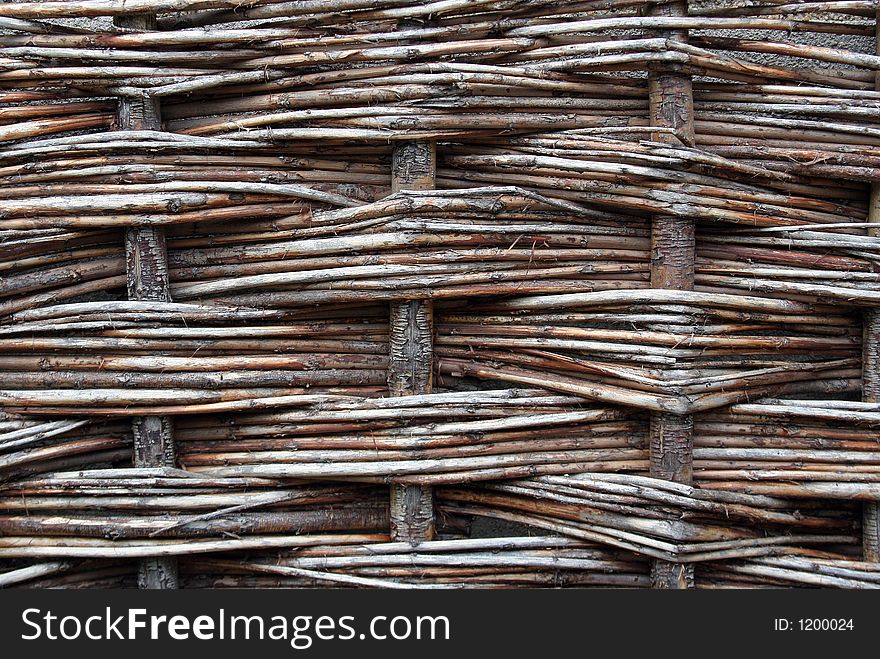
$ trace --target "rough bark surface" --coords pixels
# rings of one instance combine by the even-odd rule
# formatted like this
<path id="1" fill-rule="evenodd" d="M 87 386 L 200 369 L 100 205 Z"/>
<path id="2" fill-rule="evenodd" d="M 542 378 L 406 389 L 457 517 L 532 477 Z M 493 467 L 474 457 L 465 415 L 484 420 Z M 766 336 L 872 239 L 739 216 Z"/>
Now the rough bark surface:
<path id="1" fill-rule="evenodd" d="M 871 308 L 865 311 L 863 317 L 863 342 L 862 365 L 862 401 L 874 403 L 880 402 L 880 312 Z"/>
<path id="2" fill-rule="evenodd" d="M 862 523 L 863 541 L 863 560 L 873 562 L 880 562 L 880 505 L 876 502 L 863 503 L 863 519 Z"/>
<path id="3" fill-rule="evenodd" d="M 178 563 L 175 558 L 165 557 L 141 559 L 138 566 L 138 587 L 142 589 L 174 589 L 178 588 Z"/>
<path id="4" fill-rule="evenodd" d="M 664 413 L 654 413 L 651 418 L 650 431 L 650 474 L 654 477 L 690 485 L 693 479 L 693 433 L 694 429 L 693 416 Z"/>
<path id="5" fill-rule="evenodd" d="M 652 134 L 652 139 L 670 144 L 690 146 L 694 145 L 694 119 L 692 82 L 689 76 L 674 72 L 659 72 L 649 77 L 649 99 L 651 116 L 658 119 L 653 125 L 671 128 L 673 132 L 663 131 Z"/>
<path id="6" fill-rule="evenodd" d="M 126 230 L 125 238 L 128 298 L 134 300 L 153 300 L 163 302 L 170 301 L 167 253 L 164 229 L 152 227 L 137 227 Z"/>
<path id="7" fill-rule="evenodd" d="M 160 416 L 143 416 L 134 418 L 132 423 L 134 434 L 134 462 L 137 467 L 176 467 L 176 454 L 173 439 L 173 425 L 170 417 Z"/>
<path id="8" fill-rule="evenodd" d="M 424 141 L 414 141 L 410 142 L 404 142 L 394 148 L 393 155 L 393 172 L 392 191 L 396 192 L 404 190 L 426 190 L 435 188 L 436 156 L 436 150 L 434 142 Z"/>
<path id="9" fill-rule="evenodd" d="M 659 560 L 655 560 L 652 565 L 652 569 L 651 578 L 652 588 L 667 589 L 685 589 L 694 587 L 694 573 L 693 566 L 686 564 Z"/>
<path id="10" fill-rule="evenodd" d="M 862 398 L 864 402 L 875 403 L 880 402 L 880 310 L 872 309 L 864 311 L 863 322 L 862 381 Z M 863 507 L 863 559 L 869 561 L 880 561 L 880 502 L 864 502 Z M 873 196 L 879 190 L 872 190 L 872 203 L 880 208 L 880 201 Z"/>
<path id="11" fill-rule="evenodd" d="M 691 77 L 681 72 L 679 66 L 666 64 L 649 67 L 649 106 L 652 125 L 673 130 L 653 133 L 652 140 L 677 145 L 694 146 L 695 140 L 693 91 Z M 671 2 L 652 6 L 649 13 L 654 16 L 687 16 L 687 1 L 683 2 Z M 686 42 L 688 37 L 684 31 L 667 31 L 660 35 L 673 41 Z"/>
<path id="12" fill-rule="evenodd" d="M 651 284 L 653 288 L 690 291 L 694 288 L 695 232 L 693 219 L 668 216 L 654 216 L 652 224 L 652 243 Z"/>
<path id="13" fill-rule="evenodd" d="M 392 395 L 399 396 L 430 393 L 432 385 L 433 363 L 433 305 L 431 301 L 406 301 L 391 304 L 390 347 L 390 358 L 388 374 L 389 389 Z"/>
<path id="14" fill-rule="evenodd" d="M 119 99 L 119 104 L 117 122 L 119 126 L 129 130 L 161 130 L 161 116 L 159 100 L 144 93 L 143 95 L 124 96 Z"/>
<path id="15" fill-rule="evenodd" d="M 429 486 L 413 485 L 407 485 L 395 483 L 391 485 L 390 498 L 391 533 L 393 538 L 399 541 L 405 541 L 414 544 L 434 538 L 435 533 L 434 522 L 434 507 L 432 490 Z"/>

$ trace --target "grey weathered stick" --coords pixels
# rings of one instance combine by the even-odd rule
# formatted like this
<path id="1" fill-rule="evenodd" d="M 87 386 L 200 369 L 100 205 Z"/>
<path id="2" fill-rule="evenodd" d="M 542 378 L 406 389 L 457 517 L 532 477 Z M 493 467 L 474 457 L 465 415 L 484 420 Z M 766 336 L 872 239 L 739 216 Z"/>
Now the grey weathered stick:
<path id="1" fill-rule="evenodd" d="M 694 243 L 694 220 L 677 216 L 655 215 L 652 220 L 651 243 L 651 288 L 692 291 L 694 286 L 695 241 Z M 651 125 L 670 129 L 674 132 L 662 131 L 651 136 L 655 140 L 678 146 L 694 146 L 694 115 L 692 82 L 690 76 L 679 71 L 675 64 L 664 64 L 649 72 L 649 98 Z M 650 472 L 651 476 L 686 484 L 692 483 L 693 416 L 654 412 L 650 417 Z M 656 588 L 682 588 L 693 587 L 693 566 L 658 560 L 652 562 L 652 586 Z M 655 6 L 654 11 L 657 15 L 687 16 L 687 0 Z M 672 32 L 667 36 L 674 41 L 686 42 L 686 32 Z"/>
<path id="2" fill-rule="evenodd" d="M 132 300 L 146 300 L 170 303 L 168 267 L 164 231 L 162 227 L 132 227 L 125 230 L 125 244 L 128 298 Z M 152 416 L 141 416 L 133 418 L 134 456 L 134 467 L 173 467 L 175 463 L 172 423 L 170 417 Z M 158 99 L 145 95 L 120 98 L 117 118 L 120 130 L 162 130 Z M 171 557 L 141 558 L 138 567 L 138 584 L 141 589 L 173 589 L 178 585 L 177 560 Z M 120 16 L 114 19 L 115 25 L 135 30 L 156 30 L 155 14 Z"/>

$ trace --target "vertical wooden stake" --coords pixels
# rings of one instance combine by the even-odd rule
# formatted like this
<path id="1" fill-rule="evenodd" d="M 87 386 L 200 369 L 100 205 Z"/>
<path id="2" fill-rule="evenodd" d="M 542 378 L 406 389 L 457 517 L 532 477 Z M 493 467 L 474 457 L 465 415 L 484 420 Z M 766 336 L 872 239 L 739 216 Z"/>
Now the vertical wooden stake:
<path id="1" fill-rule="evenodd" d="M 432 389 L 433 377 L 433 303 L 429 300 L 411 300 L 391 303 L 390 316 L 390 347 L 388 381 L 390 393 L 395 396 L 401 396 L 430 393 Z"/>
<path id="2" fill-rule="evenodd" d="M 434 142 L 428 141 L 411 141 L 398 143 L 394 148 L 392 158 L 392 192 L 397 192 L 403 190 L 430 190 L 435 188 L 436 172 L 436 146 Z"/>
<path id="3" fill-rule="evenodd" d="M 673 290 L 694 290 L 695 226 L 693 219 L 659 215 L 652 218 L 651 252 L 651 288 Z M 673 130 L 659 131 L 652 136 L 654 140 L 677 145 L 694 146 L 694 120 L 692 80 L 675 68 L 665 67 L 649 71 L 649 101 L 651 125 Z M 693 461 L 693 416 L 653 412 L 650 421 L 650 473 L 652 477 L 688 484 L 692 483 Z M 652 562 L 652 587 L 675 589 L 694 587 L 694 574 L 692 565 L 656 560 Z M 687 16 L 687 1 L 652 6 L 656 15 Z M 686 41 L 686 34 L 673 32 L 664 35 L 671 39 Z"/>
<path id="4" fill-rule="evenodd" d="M 408 300 L 392 303 L 390 310 L 390 355 L 388 371 L 389 390 L 392 395 L 400 396 L 430 393 L 432 389 L 433 369 L 433 303 L 429 300 Z M 433 495 L 430 487 L 392 483 L 390 493 L 391 535 L 396 540 L 407 541 L 413 544 L 434 538 L 435 533 Z M 392 191 L 433 189 L 435 185 L 436 167 L 436 148 L 434 142 L 414 141 L 397 144 L 393 151 L 392 174 Z"/>
<path id="5" fill-rule="evenodd" d="M 390 507 L 391 535 L 394 540 L 408 542 L 414 545 L 420 542 L 433 539 L 435 535 L 434 510 L 433 492 L 430 486 L 392 483 L 390 493 Z"/>
<path id="6" fill-rule="evenodd" d="M 132 227 L 125 230 L 125 244 L 128 298 L 134 300 L 151 300 L 161 304 L 170 300 L 166 243 L 163 229 L 151 227 Z M 170 417 L 144 416 L 133 418 L 132 423 L 134 441 L 133 460 L 135 467 L 174 467 L 176 463 L 172 423 Z M 120 98 L 117 116 L 118 128 L 125 130 L 162 130 L 159 101 L 145 93 L 141 96 Z M 177 560 L 172 557 L 140 559 L 138 566 L 138 584 L 141 589 L 173 589 L 178 587 Z M 140 30 L 156 30 L 156 18 L 152 14 L 115 17 L 114 22 L 119 27 Z"/>
<path id="7" fill-rule="evenodd" d="M 866 309 L 863 316 L 862 395 L 863 402 L 880 403 L 880 309 Z M 880 502 L 863 502 L 863 557 L 865 561 L 880 562 Z M 868 217 L 869 222 L 878 224 L 878 228 L 869 230 L 870 235 L 880 236 L 880 184 L 872 183 L 870 191 Z M 880 55 L 880 7 L 876 13 L 875 51 Z M 880 91 L 880 72 L 875 72 L 875 89 Z"/>
<path id="8" fill-rule="evenodd" d="M 864 310 L 863 319 L 862 387 L 862 401 L 872 403 L 880 403 L 880 310 L 873 308 Z M 863 557 L 864 561 L 880 562 L 880 502 L 871 501 L 862 503 Z M 874 184 L 871 189 L 872 213 L 869 221 L 880 223 L 880 185 Z M 876 234 L 880 234 L 880 229 L 871 231 Z"/>

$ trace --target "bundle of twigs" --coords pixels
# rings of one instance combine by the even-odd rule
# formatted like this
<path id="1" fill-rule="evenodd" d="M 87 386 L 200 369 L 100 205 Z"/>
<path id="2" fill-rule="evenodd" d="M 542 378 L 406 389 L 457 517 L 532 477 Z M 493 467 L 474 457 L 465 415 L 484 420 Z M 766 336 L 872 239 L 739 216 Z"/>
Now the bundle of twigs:
<path id="1" fill-rule="evenodd" d="M 443 151 L 440 181 L 444 187 L 512 183 L 544 192 L 550 196 L 598 206 L 613 212 L 653 212 L 697 218 L 705 222 L 726 222 L 756 226 L 813 225 L 855 223 L 865 220 L 864 205 L 849 200 L 846 188 L 841 189 L 841 201 L 829 196 L 827 187 L 762 167 L 760 163 L 744 163 L 694 149 L 669 146 L 647 140 L 632 143 L 609 131 L 590 132 L 569 131 L 560 133 L 543 133 L 525 138 L 513 138 L 504 146 L 451 146 Z"/>
<path id="2" fill-rule="evenodd" d="M 855 500 L 876 500 L 880 495 L 880 408 L 877 404 L 829 400 L 762 399 L 755 402 L 736 404 L 727 409 L 697 417 L 695 424 L 695 478 L 702 488 L 780 496 L 799 499 L 821 497 Z"/>
<path id="3" fill-rule="evenodd" d="M 153 87 L 160 96 L 271 82 L 284 84 L 298 67 L 381 62 L 387 65 L 437 60 L 463 64 L 495 65 L 525 78 L 547 72 L 570 74 L 642 69 L 652 63 L 676 64 L 689 73 L 756 82 L 771 80 L 828 84 L 856 89 L 870 88 L 872 71 L 880 67 L 875 57 L 842 49 L 813 47 L 796 51 L 798 57 L 835 67 L 823 72 L 802 63 L 775 65 L 754 60 L 753 53 L 791 54 L 795 43 L 783 36 L 787 32 L 813 32 L 855 36 L 869 34 L 871 24 L 859 18 L 829 21 L 822 16 L 785 19 L 755 15 L 638 16 L 640 2 L 523 3 L 458 1 L 402 6 L 397 2 L 375 2 L 366 12 L 343 6 L 325 13 L 317 3 L 282 4 L 272 13 L 270 1 L 247 11 L 237 7 L 234 13 L 205 13 L 142 35 L 85 30 L 73 35 L 29 19 L 120 14 L 138 10 L 127 5 L 60 3 L 12 3 L 1 11 L 7 26 L 27 34 L 3 39 L 0 54 L 7 70 L 0 74 L 0 82 L 20 84 L 69 84 L 115 90 L 136 85 Z M 691 43 L 668 42 L 653 35 L 664 29 L 698 29 L 709 34 Z M 719 32 L 753 34 L 756 29 L 782 33 L 765 41 L 710 36 Z M 434 26 L 398 28 L 402 20 L 433 17 Z M 149 11 L 161 12 L 164 3 L 144 3 Z M 257 25 L 242 22 L 256 16 L 271 20 Z M 175 11 L 185 11 L 187 3 L 173 3 Z M 853 3 L 826 3 L 826 10 Z M 204 31 L 185 28 L 193 25 L 216 28 Z M 192 49 L 199 46 L 207 49 L 200 57 Z M 146 66 L 161 61 L 162 68 Z"/>
<path id="4" fill-rule="evenodd" d="M 185 556 L 180 559 L 181 582 L 188 588 L 259 587 L 383 587 L 399 589 L 426 588 L 485 588 L 586 586 L 645 587 L 650 583 L 647 563 L 638 556 L 571 539 L 558 537 L 511 537 L 475 540 L 443 540 L 423 543 L 415 550 L 407 543 L 353 536 L 345 539 L 336 536 L 320 547 L 299 547 L 293 552 L 274 551 L 272 558 L 258 554 L 221 554 L 209 557 Z M 61 561 L 42 561 L 0 574 L 0 585 L 36 587 L 95 587 L 125 584 L 133 579 L 130 565 L 103 559 L 69 559 Z"/>
<path id="5" fill-rule="evenodd" d="M 442 488 L 438 493 L 442 506 L 454 511 L 492 517 L 528 525 L 588 542 L 596 542 L 651 557 L 680 563 L 739 559 L 758 556 L 811 555 L 812 548 L 831 547 L 832 554 L 841 545 L 856 545 L 861 537 L 854 532 L 855 516 L 852 509 L 841 509 L 838 503 L 815 501 L 803 505 L 776 498 L 733 492 L 708 491 L 637 475 L 583 473 L 573 476 L 549 476 L 470 486 L 466 489 Z"/>
<path id="6" fill-rule="evenodd" d="M 95 467 L 118 464 L 129 466 L 132 454 L 132 440 L 131 423 L 107 423 L 79 418 L 54 418 L 50 420 L 4 413 L 0 418 L 0 481 L 46 472 L 82 467 Z"/>
<path id="7" fill-rule="evenodd" d="M 623 410 L 585 405 L 576 397 L 554 395 L 541 390 L 512 390 L 436 394 L 378 399 L 326 401 L 307 407 L 273 411 L 261 414 L 236 415 L 226 419 L 200 417 L 178 423 L 179 460 L 190 472 L 228 476 L 341 479 L 381 482 L 393 477 L 396 482 L 450 483 L 507 478 L 540 473 L 565 473 L 588 470 L 642 470 L 646 469 L 645 419 Z"/>
<path id="8" fill-rule="evenodd" d="M 211 249 L 202 243 L 191 249 L 171 252 L 172 292 L 176 299 L 209 301 L 237 305 L 282 308 L 309 304 L 494 295 L 516 292 L 560 292 L 646 286 L 647 269 L 646 228 L 614 222 L 584 208 L 510 187 L 424 193 L 397 193 L 377 202 L 345 210 L 314 214 L 305 220 L 310 227 L 296 232 L 297 239 L 261 243 L 241 242 Z"/>
<path id="9" fill-rule="evenodd" d="M 20 412 L 59 414 L 77 413 L 130 415 L 145 406 L 175 408 L 176 413 L 186 413 L 207 405 L 248 405 L 252 400 L 290 397 L 308 402 L 312 388 L 327 394 L 368 395 L 384 388 L 387 364 L 388 318 L 363 310 L 356 319 L 340 316 L 297 322 L 284 317 L 279 312 L 181 304 L 157 305 L 125 302 L 94 302 L 46 307 L 38 311 L 21 311 L 11 317 L 12 323 L 0 326 L 0 399 L 8 409 Z"/>
<path id="10" fill-rule="evenodd" d="M 643 587 L 649 584 L 646 564 L 637 556 L 566 538 L 544 536 L 462 540 L 443 540 L 421 543 L 416 549 L 406 543 L 378 543 L 360 546 L 326 546 L 289 553 L 271 561 L 256 556 L 250 559 L 196 558 L 182 562 L 181 570 L 192 575 L 184 582 L 193 587 L 289 587 L 293 586 L 372 587 L 403 589 L 426 588 L 485 588 L 590 586 Z"/>
<path id="11" fill-rule="evenodd" d="M 298 486 L 272 480 L 206 477 L 175 469 L 141 469 L 125 468 L 58 472 L 21 481 L 12 481 L 0 486 L 0 556 L 30 558 L 60 557 L 123 558 L 243 549 L 303 546 L 323 542 L 316 534 L 355 531 L 379 531 L 388 528 L 388 504 L 374 489 L 316 485 Z M 360 542 L 369 535 L 352 536 Z"/>
<path id="12" fill-rule="evenodd" d="M 875 589 L 880 588 L 880 578 L 877 571 L 877 565 L 851 559 L 792 557 L 770 557 L 741 561 L 707 563 L 696 568 L 696 573 L 702 587 L 711 588 L 726 587 L 745 588 L 754 587 L 773 588 L 796 587 L 825 588 L 866 588 Z"/>
<path id="13" fill-rule="evenodd" d="M 448 385 L 465 376 L 548 388 L 606 402 L 679 413 L 708 410 L 752 397 L 759 392 L 796 393 L 828 393 L 858 390 L 861 333 L 855 319 L 836 310 L 820 320 L 813 316 L 813 308 L 799 303 L 742 295 L 672 292 L 651 289 L 524 297 L 439 313 L 437 329 L 438 370 Z"/>

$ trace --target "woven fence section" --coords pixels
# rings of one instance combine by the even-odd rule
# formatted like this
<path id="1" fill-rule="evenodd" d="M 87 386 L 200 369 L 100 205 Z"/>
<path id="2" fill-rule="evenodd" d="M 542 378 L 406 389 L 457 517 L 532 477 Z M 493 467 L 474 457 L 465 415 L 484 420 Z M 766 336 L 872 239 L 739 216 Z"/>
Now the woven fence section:
<path id="1" fill-rule="evenodd" d="M 0 6 L 0 587 L 288 587 L 491 588 L 569 586 L 688 588 L 820 586 L 880 588 L 880 66 L 876 1 L 419 0 L 8 0 Z"/>

